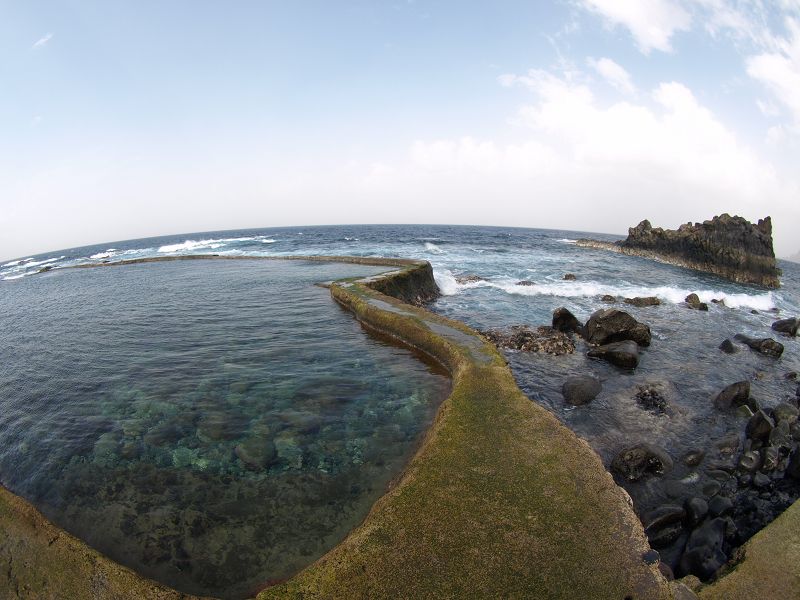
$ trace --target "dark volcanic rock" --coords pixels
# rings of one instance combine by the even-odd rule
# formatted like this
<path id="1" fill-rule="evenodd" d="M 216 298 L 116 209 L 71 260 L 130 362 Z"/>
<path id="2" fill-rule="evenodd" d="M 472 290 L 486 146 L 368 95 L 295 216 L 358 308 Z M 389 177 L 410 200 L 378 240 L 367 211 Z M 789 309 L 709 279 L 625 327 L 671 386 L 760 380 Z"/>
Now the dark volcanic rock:
<path id="1" fill-rule="evenodd" d="M 602 389 L 602 384 L 597 378 L 590 376 L 575 376 L 568 379 L 562 386 L 562 393 L 566 402 L 571 405 L 576 406 L 587 404 L 597 396 Z"/>
<path id="2" fill-rule="evenodd" d="M 779 287 L 780 270 L 777 266 L 773 249 L 771 218 L 767 217 L 753 224 L 740 217 L 724 214 L 702 223 L 680 225 L 679 230 L 667 230 L 652 227 L 646 219 L 630 230 L 628 237 L 617 244 L 627 253 L 662 259 L 671 263 L 719 275 L 737 282 L 758 284 L 768 287 Z"/>
<path id="3" fill-rule="evenodd" d="M 752 349 L 769 356 L 776 357 L 776 358 L 781 356 L 784 350 L 784 346 L 780 343 L 770 338 L 759 339 L 751 338 L 742 334 L 735 334 L 734 339 L 743 343 Z"/>
<path id="4" fill-rule="evenodd" d="M 693 497 L 686 500 L 684 507 L 686 514 L 686 519 L 687 523 L 690 527 L 694 527 L 702 521 L 708 513 L 709 507 L 707 502 L 705 499 L 697 497 Z"/>
<path id="5" fill-rule="evenodd" d="M 489 330 L 479 332 L 498 347 L 533 352 L 542 352 L 555 355 L 573 354 L 575 347 L 574 343 L 567 334 L 546 326 L 541 326 L 535 329 L 522 325 L 513 326 L 508 330 Z"/>
<path id="6" fill-rule="evenodd" d="M 656 297 L 641 297 L 625 298 L 624 303 L 634 306 L 639 307 L 656 306 L 661 304 L 661 301 Z"/>
<path id="7" fill-rule="evenodd" d="M 800 326 L 800 319 L 796 318 L 789 318 L 780 320 L 774 322 L 771 327 L 773 330 L 788 336 L 795 337 Z"/>
<path id="8" fill-rule="evenodd" d="M 582 325 L 574 315 L 567 308 L 561 307 L 554 311 L 552 319 L 552 328 L 555 330 L 567 333 L 572 332 L 576 332 L 580 333 L 583 329 Z"/>
<path id="9" fill-rule="evenodd" d="M 738 352 L 738 349 L 733 343 L 730 339 L 726 339 L 719 345 L 719 349 L 728 354 L 733 354 Z"/>
<path id="10" fill-rule="evenodd" d="M 718 409 L 725 410 L 747 404 L 750 397 L 750 385 L 749 381 L 741 381 L 732 384 L 723 389 L 714 400 L 714 406 Z"/>
<path id="11" fill-rule="evenodd" d="M 636 343 L 630 340 L 624 340 L 626 341 L 616 342 L 591 349 L 587 354 L 589 357 L 602 359 L 618 367 L 629 369 L 633 369 L 638 366 L 639 358 L 638 347 Z"/>
<path id="12" fill-rule="evenodd" d="M 601 345 L 626 340 L 631 340 L 642 346 L 650 346 L 651 332 L 647 325 L 638 321 L 626 312 L 612 308 L 606 308 L 597 311 L 591 315 L 584 328 L 584 337 L 591 344 Z"/>
<path id="13" fill-rule="evenodd" d="M 648 444 L 640 444 L 622 450 L 612 461 L 610 467 L 612 472 L 616 473 L 628 482 L 635 482 L 647 475 L 662 475 L 672 469 L 673 463 L 666 451 Z"/>
<path id="14" fill-rule="evenodd" d="M 703 580 L 709 580 L 728 559 L 722 549 L 727 522 L 723 519 L 718 518 L 706 522 L 691 533 L 687 541 L 685 550 L 681 558 L 679 566 L 679 575 L 693 574 Z"/>
<path id="15" fill-rule="evenodd" d="M 708 311 L 708 304 L 701 302 L 697 294 L 691 293 L 684 299 L 688 307 L 697 310 L 704 311 Z"/>
<path id="16" fill-rule="evenodd" d="M 564 281 L 565 280 L 576 280 L 576 276 L 575 275 L 571 273 L 568 273 L 563 276 Z"/>
<path id="17" fill-rule="evenodd" d="M 747 438 L 755 440 L 766 440 L 775 426 L 774 420 L 762 410 L 759 410 L 751 417 L 746 426 L 745 431 Z"/>

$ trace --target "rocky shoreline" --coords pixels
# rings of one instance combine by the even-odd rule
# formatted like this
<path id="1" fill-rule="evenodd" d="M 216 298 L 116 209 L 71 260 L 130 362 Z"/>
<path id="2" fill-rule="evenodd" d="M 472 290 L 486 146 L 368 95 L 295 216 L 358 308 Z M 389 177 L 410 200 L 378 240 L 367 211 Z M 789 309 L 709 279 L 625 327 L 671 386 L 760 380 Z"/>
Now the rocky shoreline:
<path id="1" fill-rule="evenodd" d="M 653 228 L 648 220 L 643 220 L 635 227 L 630 228 L 626 239 L 614 242 L 586 239 L 578 239 L 575 244 L 580 247 L 609 250 L 624 254 L 638 256 L 714 274 L 739 283 L 753 284 L 771 288 L 779 288 L 781 271 L 777 266 L 772 241 L 772 224 L 769 215 L 753 224 L 741 217 L 723 214 L 701 223 L 687 223 L 674 230 Z"/>

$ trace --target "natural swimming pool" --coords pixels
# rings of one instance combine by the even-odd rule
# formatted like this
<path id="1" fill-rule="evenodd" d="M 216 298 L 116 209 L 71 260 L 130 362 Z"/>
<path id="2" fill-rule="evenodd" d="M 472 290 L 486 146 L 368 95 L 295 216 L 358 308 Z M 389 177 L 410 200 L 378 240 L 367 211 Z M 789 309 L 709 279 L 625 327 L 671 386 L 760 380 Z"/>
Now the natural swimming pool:
<path id="1" fill-rule="evenodd" d="M 235 598 L 251 594 L 267 581 L 288 577 L 341 540 L 363 517 L 410 457 L 450 386 L 444 374 L 404 350 L 365 334 L 350 314 L 339 308 L 316 282 L 377 273 L 387 268 L 298 261 L 199 261 L 195 260 L 52 272 L 3 285 L 1 344 L 9 353 L 0 366 L 0 482 L 30 500 L 51 519 L 117 561 L 180 590 Z"/>

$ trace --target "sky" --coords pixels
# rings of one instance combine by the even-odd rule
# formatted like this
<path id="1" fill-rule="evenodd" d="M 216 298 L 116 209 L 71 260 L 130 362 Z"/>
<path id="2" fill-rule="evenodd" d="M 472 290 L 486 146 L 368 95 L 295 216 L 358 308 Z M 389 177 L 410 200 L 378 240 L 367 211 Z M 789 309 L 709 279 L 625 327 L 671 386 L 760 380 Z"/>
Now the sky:
<path id="1" fill-rule="evenodd" d="M 785 257 L 800 249 L 800 0 L 555 0 L 551 2 L 438 0 L 248 2 L 79 0 L 0 0 L 0 261 L 63 248 L 157 235 L 275 226 L 370 223 L 428 223 L 521 226 L 623 234 L 642 219 L 669 228 L 726 212 L 752 220 L 772 215 L 776 255 Z"/>

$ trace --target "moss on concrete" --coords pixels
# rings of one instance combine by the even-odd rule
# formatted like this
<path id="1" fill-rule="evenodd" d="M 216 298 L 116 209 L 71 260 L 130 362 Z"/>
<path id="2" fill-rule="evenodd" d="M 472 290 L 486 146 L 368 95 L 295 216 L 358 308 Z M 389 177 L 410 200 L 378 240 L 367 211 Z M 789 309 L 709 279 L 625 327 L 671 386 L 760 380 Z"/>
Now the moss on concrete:
<path id="1" fill-rule="evenodd" d="M 749 540 L 744 547 L 744 559 L 729 573 L 714 583 L 701 589 L 698 595 L 701 600 L 715 600 L 794 599 L 800 598 L 800 500 L 796 502 L 770 524 Z"/>

